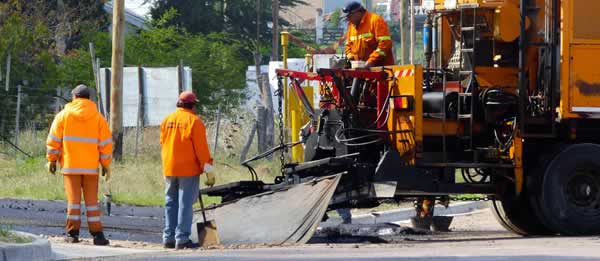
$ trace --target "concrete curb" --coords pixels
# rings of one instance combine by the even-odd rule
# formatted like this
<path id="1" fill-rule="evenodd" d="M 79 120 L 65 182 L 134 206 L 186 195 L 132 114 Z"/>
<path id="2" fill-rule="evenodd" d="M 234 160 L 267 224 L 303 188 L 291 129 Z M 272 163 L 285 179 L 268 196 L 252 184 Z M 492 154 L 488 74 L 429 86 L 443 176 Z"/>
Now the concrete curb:
<path id="1" fill-rule="evenodd" d="M 408 220 L 416 214 L 414 208 L 404 208 L 402 209 L 398 209 L 386 211 L 375 212 L 367 214 L 355 215 L 352 216 L 352 224 L 369 224 L 390 223 Z M 489 207 L 488 203 L 484 201 L 476 201 L 472 202 L 463 202 L 452 204 L 447 208 L 436 206 L 435 211 L 435 216 L 450 216 L 472 212 L 480 209 L 484 209 Z M 321 224 L 321 227 L 326 227 L 335 226 L 341 223 L 341 218 L 334 217 Z"/>
<path id="2" fill-rule="evenodd" d="M 51 246 L 49 241 L 43 238 L 38 237 L 32 234 L 16 231 L 10 231 L 23 236 L 34 238 L 33 242 L 25 244 L 12 244 L 0 245 L 0 249 L 1 257 L 3 261 L 17 261 L 26 260 L 37 261 L 54 260 L 54 256 L 52 251 Z"/>

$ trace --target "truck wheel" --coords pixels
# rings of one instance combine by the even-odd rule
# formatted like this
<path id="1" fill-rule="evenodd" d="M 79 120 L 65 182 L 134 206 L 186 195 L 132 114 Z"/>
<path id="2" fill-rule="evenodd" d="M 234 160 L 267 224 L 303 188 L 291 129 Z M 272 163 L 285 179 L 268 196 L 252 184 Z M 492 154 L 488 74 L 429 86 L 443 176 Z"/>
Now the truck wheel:
<path id="1" fill-rule="evenodd" d="M 541 194 L 540 209 L 548 226 L 562 235 L 592 235 L 600 233 L 600 146 L 595 144 L 576 144 L 568 147 L 558 154 L 550 163 L 545 171 Z"/>
<path id="2" fill-rule="evenodd" d="M 492 200 L 491 205 L 491 209 L 494 215 L 501 225 L 508 230 L 514 233 L 525 236 L 546 235 L 554 234 L 537 218 L 534 209 L 536 200 L 526 193 L 522 193 L 520 196 L 516 197 L 513 192 L 509 192 L 500 200 Z"/>

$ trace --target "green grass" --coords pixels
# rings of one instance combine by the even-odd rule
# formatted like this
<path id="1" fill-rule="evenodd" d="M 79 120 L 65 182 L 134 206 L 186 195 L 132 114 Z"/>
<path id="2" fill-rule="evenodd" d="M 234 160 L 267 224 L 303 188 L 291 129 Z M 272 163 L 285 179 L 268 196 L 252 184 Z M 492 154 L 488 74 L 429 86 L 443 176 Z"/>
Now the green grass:
<path id="1" fill-rule="evenodd" d="M 159 132 L 157 128 L 146 128 L 140 137 L 138 145 L 138 156 L 135 158 L 135 132 L 130 130 L 125 133 L 124 140 L 124 159 L 120 162 L 113 163 L 110 190 L 113 202 L 134 205 L 151 205 L 158 206 L 164 204 L 164 183 L 161 168 L 159 137 Z M 36 199 L 65 200 L 62 174 L 54 176 L 45 171 L 45 146 L 46 130 L 36 132 L 22 132 L 19 138 L 19 146 L 28 153 L 32 154 L 35 158 L 28 158 L 18 153 L 16 158 L 13 147 L 0 147 L 0 166 L 0 197 Z M 237 125 L 225 121 L 221 127 L 222 132 L 219 141 L 219 146 L 216 156 L 216 164 L 217 185 L 240 180 L 250 180 L 249 170 L 239 164 L 239 151 L 245 142 L 246 124 Z M 276 160 L 263 160 L 253 164 L 260 178 L 270 183 L 278 173 L 279 166 Z M 212 123 L 207 122 L 207 136 L 212 150 L 212 144 L 214 139 Z M 99 189 L 99 199 L 103 199 L 102 194 L 108 191 L 106 183 L 101 179 Z M 219 203 L 219 198 L 203 197 L 205 204 Z M 480 198 L 479 194 L 463 194 L 456 197 L 465 198 Z M 397 206 L 389 206 L 384 204 L 372 211 L 386 210 Z M 465 182 L 458 169 L 456 175 L 456 182 L 461 183 Z M 248 156 L 249 158 L 257 152 L 254 144 Z M 202 175 L 201 182 L 205 181 Z"/>
<path id="2" fill-rule="evenodd" d="M 110 185 L 110 190 L 113 202 L 134 205 L 163 205 L 165 187 L 161 167 L 159 136 L 159 128 L 151 127 L 143 130 L 139 137 L 137 158 L 135 154 L 135 129 L 125 130 L 123 150 L 123 161 L 112 163 L 112 175 Z M 54 176 L 47 172 L 45 168 L 45 141 L 47 135 L 46 131 L 22 131 L 19 137 L 19 147 L 34 158 L 29 158 L 6 144 L 0 145 L 0 197 L 36 199 L 65 200 L 64 185 L 62 175 L 58 173 Z M 251 125 L 240 121 L 224 119 L 221 124 L 219 142 L 215 162 L 217 185 L 240 180 L 250 180 L 250 175 L 247 169 L 239 164 L 239 152 L 244 144 Z M 278 167 L 275 161 L 264 160 L 253 164 L 260 178 L 267 182 L 272 182 L 277 173 Z M 205 121 L 207 128 L 207 138 L 212 152 L 214 140 L 214 123 L 210 121 Z M 103 193 L 108 192 L 108 185 L 100 178 L 99 197 L 101 201 Z M 207 197 L 203 199 L 206 204 L 218 203 L 219 199 Z M 248 158 L 256 154 L 256 144 L 254 144 L 248 154 Z M 204 176 L 201 176 L 201 182 L 204 183 Z"/>
<path id="3" fill-rule="evenodd" d="M 0 243 L 16 243 L 20 244 L 25 243 L 29 243 L 33 241 L 32 238 L 18 235 L 18 234 L 11 232 L 9 227 L 8 226 L 0 225 Z"/>

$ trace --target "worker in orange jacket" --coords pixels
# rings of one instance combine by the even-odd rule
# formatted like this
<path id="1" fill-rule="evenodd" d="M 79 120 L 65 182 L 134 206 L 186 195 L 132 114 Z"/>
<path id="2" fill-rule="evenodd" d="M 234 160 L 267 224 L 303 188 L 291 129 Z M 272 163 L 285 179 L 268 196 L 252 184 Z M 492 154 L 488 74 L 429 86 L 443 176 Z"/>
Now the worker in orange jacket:
<path id="1" fill-rule="evenodd" d="M 96 104 L 90 100 L 90 89 L 84 85 L 78 85 L 72 92 L 72 102 L 68 103 L 63 110 L 56 115 L 50 129 L 46 144 L 47 148 L 48 171 L 54 175 L 59 161 L 64 178 L 64 185 L 68 203 L 67 207 L 66 228 L 67 236 L 66 241 L 70 243 L 79 243 L 79 237 L 81 206 L 81 194 L 83 189 L 89 232 L 93 237 L 94 245 L 108 245 L 109 241 L 105 237 L 100 219 L 101 213 L 99 208 L 97 195 L 98 191 L 98 168 L 100 164 L 107 182 L 110 178 L 110 165 L 112 161 L 112 138 L 106 120 L 97 110 Z"/>
<path id="2" fill-rule="evenodd" d="M 345 14 L 345 17 L 348 22 L 348 29 L 346 35 L 346 39 L 345 52 L 349 60 L 354 61 L 366 61 L 365 67 L 393 65 L 395 62 L 392 49 L 393 45 L 388 27 L 386 23 L 382 17 L 374 13 L 367 11 L 359 2 L 353 1 L 346 5 L 342 10 Z"/>
<path id="3" fill-rule="evenodd" d="M 213 162 L 207 144 L 205 127 L 201 119 L 196 114 L 197 97 L 190 90 L 180 93 L 177 104 L 177 110 L 166 117 L 161 125 L 160 141 L 161 147 L 163 174 L 166 182 L 165 209 L 165 227 L 163 233 L 163 247 L 168 248 L 196 248 L 200 246 L 189 239 L 191 233 L 193 216 L 192 207 L 198 196 L 199 188 L 199 174 L 207 173 L 206 186 L 213 186 L 215 182 L 215 176 L 213 170 Z"/>

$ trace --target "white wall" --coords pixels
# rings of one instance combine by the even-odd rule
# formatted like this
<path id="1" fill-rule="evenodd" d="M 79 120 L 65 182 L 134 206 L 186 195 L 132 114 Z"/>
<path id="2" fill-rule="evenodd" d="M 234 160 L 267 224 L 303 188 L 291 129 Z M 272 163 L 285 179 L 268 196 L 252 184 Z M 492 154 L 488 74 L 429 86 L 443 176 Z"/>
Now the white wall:
<path id="1" fill-rule="evenodd" d="M 152 68 L 142 67 L 142 75 L 144 98 L 143 102 L 144 112 L 144 126 L 159 126 L 163 119 L 170 113 L 175 111 L 177 99 L 179 94 L 178 87 L 178 76 L 177 67 L 158 67 Z M 139 82 L 138 67 L 125 67 L 123 74 L 123 97 L 122 101 L 123 123 L 123 127 L 135 127 L 137 122 L 139 98 Z M 103 105 L 105 108 L 109 99 L 106 82 L 110 82 L 110 69 L 106 68 L 101 68 L 100 73 L 100 88 Z M 192 90 L 192 81 L 191 68 L 184 66 L 183 90 Z M 107 77 L 107 71 L 109 72 Z"/>

